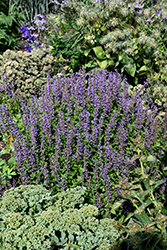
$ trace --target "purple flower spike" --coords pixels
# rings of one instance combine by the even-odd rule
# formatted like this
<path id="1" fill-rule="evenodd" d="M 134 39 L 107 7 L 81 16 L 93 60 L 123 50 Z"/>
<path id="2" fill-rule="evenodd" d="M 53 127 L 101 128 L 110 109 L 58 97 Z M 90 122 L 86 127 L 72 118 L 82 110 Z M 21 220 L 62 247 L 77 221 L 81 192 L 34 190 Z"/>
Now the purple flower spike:
<path id="1" fill-rule="evenodd" d="M 163 20 L 167 19 L 166 15 L 165 17 L 162 17 L 164 18 L 160 21 L 165 21 Z"/>
<path id="2" fill-rule="evenodd" d="M 150 16 L 147 21 L 146 19 L 145 21 L 148 22 L 153 22 L 155 21 L 151 20 Z"/>
<path id="3" fill-rule="evenodd" d="M 140 6 L 137 4 L 136 4 L 132 7 L 137 8 L 143 8 L 144 6 L 144 4 Z"/>

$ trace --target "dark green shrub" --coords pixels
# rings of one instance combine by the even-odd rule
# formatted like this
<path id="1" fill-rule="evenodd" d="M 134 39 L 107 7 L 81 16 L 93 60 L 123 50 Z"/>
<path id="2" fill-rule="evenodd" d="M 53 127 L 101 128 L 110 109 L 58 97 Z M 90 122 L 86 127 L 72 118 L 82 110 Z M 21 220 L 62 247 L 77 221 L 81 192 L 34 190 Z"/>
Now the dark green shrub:
<path id="1" fill-rule="evenodd" d="M 14 5 L 16 5 L 16 2 L 11 5 L 11 1 L 4 1 L 0 0 L 0 54 L 2 54 L 5 50 L 10 49 L 18 49 L 20 48 L 17 43 L 20 34 L 19 29 L 25 19 L 25 17 L 24 12 L 20 12 L 18 8 Z"/>

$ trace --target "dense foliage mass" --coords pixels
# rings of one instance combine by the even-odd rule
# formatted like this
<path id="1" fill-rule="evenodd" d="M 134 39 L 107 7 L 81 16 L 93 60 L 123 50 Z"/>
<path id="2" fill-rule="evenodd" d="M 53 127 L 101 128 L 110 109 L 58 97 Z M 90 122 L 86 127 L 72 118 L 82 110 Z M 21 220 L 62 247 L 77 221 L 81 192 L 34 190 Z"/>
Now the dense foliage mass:
<path id="1" fill-rule="evenodd" d="M 160 174 L 164 172 L 165 149 L 163 145 L 166 141 L 166 125 L 167 113 L 165 113 L 164 120 L 160 119 L 150 97 L 145 90 L 148 82 L 131 98 L 128 92 L 129 86 L 125 78 L 123 81 L 118 73 L 102 71 L 96 71 L 90 75 L 87 84 L 85 80 L 86 72 L 84 68 L 79 74 L 71 75 L 70 78 L 63 77 L 61 78 L 55 77 L 55 81 L 51 83 L 48 74 L 47 85 L 41 98 L 38 100 L 34 97 L 28 106 L 21 100 L 21 111 L 19 115 L 22 119 L 18 122 L 9 115 L 7 108 L 3 102 L 0 111 L 0 132 L 5 136 L 7 131 L 14 136 L 15 141 L 13 142 L 17 164 L 16 172 L 20 175 L 17 181 L 13 179 L 13 185 L 23 184 L 27 184 L 31 182 L 42 183 L 51 188 L 55 193 L 73 185 L 83 185 L 89 188 L 89 196 L 96 200 L 97 207 L 102 208 L 104 202 L 109 213 L 109 204 L 115 199 L 119 199 L 120 189 L 115 189 L 115 184 L 126 177 L 130 178 L 130 172 L 139 165 L 138 161 L 133 159 L 135 154 L 140 155 L 137 149 L 143 149 L 142 155 L 147 156 L 152 155 L 157 157 L 158 162 L 152 162 L 146 170 L 147 174 L 153 175 L 157 181 Z M 1 190 L 7 190 L 5 186 L 1 185 Z M 165 185 L 161 189 L 162 193 L 165 189 Z M 103 195 L 103 190 L 108 191 Z M 104 201 L 107 197 L 107 203 Z"/>
<path id="2" fill-rule="evenodd" d="M 76 235 L 61 230 L 56 232 L 58 238 L 50 239 L 47 226 L 58 224 L 54 211 L 65 221 L 68 214 L 73 222 L 74 215 L 80 221 L 78 214 L 79 208 L 73 207 L 61 212 L 52 208 L 50 195 L 67 195 L 66 189 L 82 186 L 84 199 L 80 200 L 82 205 L 88 211 L 94 212 L 99 211 L 99 215 L 85 223 L 96 225 L 96 219 L 114 218 L 112 223 L 119 232 L 120 238 L 109 247 L 107 242 L 99 249 L 130 250 L 153 250 L 167 249 L 167 200 L 166 196 L 167 156 L 167 97 L 166 44 L 167 5 L 166 0 L 128 0 L 124 1 L 118 0 L 100 0 L 78 1 L 74 0 L 54 1 L 54 14 L 45 15 L 41 10 L 47 9 L 49 2 L 26 0 L 21 8 L 17 5 L 23 1 L 19 0 L 13 5 L 10 0 L 10 11 L 0 15 L 0 43 L 3 52 L 6 47 L 11 50 L 7 50 L 1 58 L 3 76 L 0 80 L 0 137 L 7 144 L 7 148 L 0 152 L 0 157 L 5 160 L 0 161 L 0 189 L 3 207 L 0 211 L 2 219 L 0 224 L 3 228 L 0 232 L 3 237 L 5 249 L 14 249 L 14 245 L 25 246 L 25 241 L 19 240 L 23 236 L 15 237 L 15 243 L 10 241 L 15 232 L 11 231 L 10 225 L 18 227 L 15 231 L 19 234 L 22 229 L 29 226 L 28 235 L 24 234 L 27 243 L 27 247 L 34 246 L 41 249 L 50 246 L 51 242 L 68 249 L 71 242 Z M 95 238 L 92 229 L 88 233 L 83 229 L 78 234 L 78 245 L 73 245 L 70 249 L 90 249 L 94 243 L 100 243 L 107 230 Z M 13 28 L 14 22 L 20 25 L 20 37 L 22 36 L 23 47 L 28 53 L 17 52 L 11 51 L 16 48 L 13 42 L 17 32 Z M 23 17 L 17 12 L 24 7 L 32 22 L 22 22 Z M 31 187 L 30 195 L 26 195 L 26 200 L 21 190 Z M 25 68 L 20 55 L 24 58 L 25 54 L 29 58 Z M 44 46 L 49 53 L 41 58 L 41 52 Z M 33 96 L 35 89 L 37 95 L 32 98 L 25 98 L 25 94 Z M 23 82 L 20 91 L 16 79 Z M 21 89 L 28 78 L 27 89 Z M 20 185 L 20 194 L 13 194 Z M 0 12 L 5 4 L 0 0 Z M 45 62 L 49 70 L 43 73 Z M 63 207 L 71 203 L 66 198 Z M 50 68 L 48 62 L 51 57 L 53 60 Z M 34 217 L 40 219 L 34 225 Z M 43 237 L 43 243 L 35 240 Z M 33 74 L 37 69 L 38 73 L 35 78 Z M 73 201 L 75 194 L 68 198 Z M 10 151 L 10 159 L 6 156 Z M 34 9 L 36 14 L 33 19 Z"/>
<path id="3" fill-rule="evenodd" d="M 77 65 L 80 60 L 81 55 L 76 50 L 81 51 L 86 57 L 84 66 L 90 69 L 97 67 L 101 68 L 106 68 L 109 72 L 118 69 L 119 73 L 126 74 L 129 84 L 136 85 L 142 83 L 149 77 L 154 84 L 162 82 L 166 84 L 167 76 L 167 68 L 165 59 L 167 54 L 166 48 L 167 42 L 166 38 L 167 8 L 167 4 L 166 0 L 150 1 L 136 1 L 132 0 L 120 1 L 122 0 L 114 1 L 98 1 L 90 0 L 86 5 L 83 1 L 67 0 L 59 4 L 54 4 L 58 14 L 57 18 L 50 16 L 50 25 L 57 28 L 57 32 L 50 31 L 49 44 L 53 46 L 52 53 L 57 54 L 57 49 L 61 50 L 63 57 L 68 59 L 73 62 L 72 67 L 75 73 L 79 70 L 79 65 Z M 83 39 L 80 37 L 82 32 Z M 62 38 L 60 43 L 59 37 Z"/>
<path id="4" fill-rule="evenodd" d="M 39 97 L 44 89 L 44 85 L 46 84 L 46 78 L 48 71 L 52 77 L 66 69 L 66 72 L 68 72 L 68 66 L 64 66 L 65 68 L 64 70 L 63 66 L 65 59 L 58 62 L 51 54 L 50 51 L 51 48 L 39 48 L 39 51 L 33 51 L 32 53 L 24 52 L 20 51 L 16 52 L 10 50 L 6 50 L 4 54 L 0 56 L 0 74 L 5 76 L 5 78 L 8 78 L 8 82 L 10 82 L 10 87 L 13 92 L 14 93 L 22 95 L 25 98 L 29 99 L 36 95 Z M 1 91 L 3 91 L 3 84 L 4 80 L 1 77 Z"/>
<path id="5" fill-rule="evenodd" d="M 113 226 L 113 221 L 110 219 L 104 219 L 98 220 L 98 215 L 99 213 L 97 207 L 86 204 L 83 205 L 84 201 L 83 196 L 85 192 L 85 188 L 78 187 L 59 193 L 55 196 L 51 196 L 47 189 L 39 185 L 27 185 L 16 188 L 12 188 L 6 192 L 0 202 L 0 245 L 2 250 L 10 249 L 15 250 L 29 250 L 33 248 L 34 250 L 69 249 L 92 249 L 103 250 L 110 249 L 112 243 L 116 241 L 120 236 L 117 230 Z"/>

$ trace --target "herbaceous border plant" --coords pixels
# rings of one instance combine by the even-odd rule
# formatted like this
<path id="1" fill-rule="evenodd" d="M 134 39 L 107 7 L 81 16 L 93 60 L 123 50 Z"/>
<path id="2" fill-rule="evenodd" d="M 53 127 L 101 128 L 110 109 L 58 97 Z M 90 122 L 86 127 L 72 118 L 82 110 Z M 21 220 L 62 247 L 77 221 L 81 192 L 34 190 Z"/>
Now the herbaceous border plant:
<path id="1" fill-rule="evenodd" d="M 72 187 L 83 186 L 87 188 L 87 202 L 97 206 L 104 216 L 110 216 L 111 206 L 115 201 L 119 201 L 124 187 L 115 186 L 122 181 L 133 178 L 135 170 L 140 168 L 143 176 L 151 176 L 155 181 L 162 180 L 163 182 L 156 194 L 156 198 L 165 199 L 162 194 L 166 192 L 165 161 L 166 163 L 166 139 L 167 111 L 163 119 L 158 116 L 157 109 L 148 95 L 147 86 L 149 86 L 149 80 L 131 97 L 129 93 L 129 86 L 125 77 L 124 79 L 117 71 L 108 73 L 104 70 L 92 71 L 86 81 L 86 72 L 84 67 L 79 73 L 73 74 L 68 78 L 64 76 L 60 77 L 55 76 L 52 83 L 48 74 L 47 78 L 47 84 L 39 100 L 35 96 L 27 105 L 20 95 L 20 100 L 22 109 L 15 120 L 10 114 L 5 104 L 1 103 L 0 114 L 0 131 L 5 139 L 10 133 L 15 139 L 13 143 L 15 157 L 17 165 L 16 172 L 18 174 L 9 181 L 0 185 L 1 195 L 12 186 L 16 187 L 20 185 L 35 184 L 41 184 L 50 190 L 54 194 Z M 8 90 L 8 82 L 4 82 L 4 88 L 7 93 Z M 149 161 L 150 157 L 155 160 Z"/>

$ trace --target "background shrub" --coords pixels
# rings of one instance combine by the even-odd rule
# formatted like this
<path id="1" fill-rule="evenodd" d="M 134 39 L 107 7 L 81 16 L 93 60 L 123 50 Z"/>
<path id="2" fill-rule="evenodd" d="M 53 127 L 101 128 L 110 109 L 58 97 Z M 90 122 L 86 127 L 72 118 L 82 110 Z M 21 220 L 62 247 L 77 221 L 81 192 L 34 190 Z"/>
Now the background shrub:
<path id="1" fill-rule="evenodd" d="M 10 84 L 9 88 L 16 94 L 23 96 L 23 98 L 29 99 L 36 95 L 39 97 L 44 89 L 44 85 L 46 84 L 46 77 L 49 72 L 52 78 L 55 75 L 64 71 L 67 73 L 69 69 L 68 66 L 63 68 L 63 64 L 65 60 L 62 59 L 58 61 L 50 54 L 50 48 L 42 47 L 37 51 L 33 51 L 31 53 L 20 51 L 15 52 L 10 50 L 6 50 L 4 54 L 0 56 L 1 61 L 0 62 L 0 75 L 7 77 Z M 4 89 L 4 80 L 2 76 L 0 81 L 1 87 L 1 91 L 5 90 Z M 9 93 L 10 95 L 10 90 Z"/>
<path id="2" fill-rule="evenodd" d="M 52 19 L 54 27 L 52 31 L 52 36 L 56 38 L 51 43 L 53 47 L 52 53 L 57 54 L 57 48 L 59 44 L 56 39 L 58 35 L 70 40 L 75 30 L 87 33 L 84 38 L 86 39 L 79 42 L 80 50 L 89 60 L 89 62 L 85 62 L 84 66 L 90 69 L 95 68 L 104 68 L 110 71 L 117 69 L 119 73 L 123 73 L 127 77 L 129 84 L 135 86 L 138 84 L 143 84 L 148 77 L 151 79 L 151 83 L 159 83 L 163 81 L 165 83 L 167 78 L 166 73 L 166 66 L 165 62 L 166 52 L 166 40 L 165 36 L 166 30 L 166 1 L 145 1 L 142 3 L 135 4 L 133 0 L 123 1 L 119 1 L 116 5 L 114 1 L 91 1 L 84 3 L 72 0 L 68 0 L 61 4 L 62 5 L 55 4 L 55 9 L 60 12 L 56 20 Z M 61 50 L 61 52 L 63 57 L 70 60 L 75 54 L 72 55 L 73 48 L 70 51 L 65 48 Z M 69 20 L 74 11 L 76 14 L 73 19 L 73 25 Z M 71 27 L 74 27 L 74 23 L 76 24 L 71 33 Z M 58 34 L 54 32 L 56 26 Z M 77 43 L 78 36 L 74 37 Z"/>

